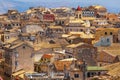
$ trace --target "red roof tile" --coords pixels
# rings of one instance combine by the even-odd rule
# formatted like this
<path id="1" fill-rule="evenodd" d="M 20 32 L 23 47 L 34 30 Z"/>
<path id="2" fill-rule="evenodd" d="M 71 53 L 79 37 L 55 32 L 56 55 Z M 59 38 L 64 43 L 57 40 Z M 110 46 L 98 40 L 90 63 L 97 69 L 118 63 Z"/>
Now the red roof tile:
<path id="1" fill-rule="evenodd" d="M 43 58 L 47 58 L 49 59 L 54 56 L 51 54 L 45 54 L 41 57 Z"/>
<path id="2" fill-rule="evenodd" d="M 81 11 L 82 9 L 79 5 L 77 8 L 77 11 Z"/>

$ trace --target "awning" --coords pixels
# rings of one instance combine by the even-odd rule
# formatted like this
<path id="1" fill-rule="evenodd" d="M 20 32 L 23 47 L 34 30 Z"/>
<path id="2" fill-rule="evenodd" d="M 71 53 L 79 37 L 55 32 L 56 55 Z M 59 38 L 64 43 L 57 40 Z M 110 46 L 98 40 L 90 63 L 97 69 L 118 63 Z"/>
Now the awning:
<path id="1" fill-rule="evenodd" d="M 20 74 L 18 77 L 22 79 L 24 79 L 24 74 Z"/>
<path id="2" fill-rule="evenodd" d="M 25 71 L 23 70 L 19 70 L 21 71 L 18 71 L 12 74 L 12 76 L 17 76 L 25 73 Z"/>

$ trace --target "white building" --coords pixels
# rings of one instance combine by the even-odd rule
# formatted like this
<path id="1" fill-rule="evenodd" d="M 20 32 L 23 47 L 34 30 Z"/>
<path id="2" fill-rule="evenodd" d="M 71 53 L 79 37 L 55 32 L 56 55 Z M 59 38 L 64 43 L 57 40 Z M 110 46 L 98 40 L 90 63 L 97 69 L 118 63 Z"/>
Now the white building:
<path id="1" fill-rule="evenodd" d="M 41 26 L 37 25 L 26 25 L 26 26 L 22 28 L 22 32 L 25 33 L 36 33 L 40 31 L 44 32 L 43 31 L 43 30 Z"/>

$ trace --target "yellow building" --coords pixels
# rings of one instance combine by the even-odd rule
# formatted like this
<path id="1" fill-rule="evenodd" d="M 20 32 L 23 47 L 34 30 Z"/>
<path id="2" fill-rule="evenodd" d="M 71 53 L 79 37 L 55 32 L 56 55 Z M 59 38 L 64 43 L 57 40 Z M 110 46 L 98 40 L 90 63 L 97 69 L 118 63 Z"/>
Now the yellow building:
<path id="1" fill-rule="evenodd" d="M 95 36 L 95 40 L 99 40 L 101 38 L 99 37 L 106 36 L 111 36 L 109 35 L 114 36 L 118 34 L 118 32 L 119 28 L 98 28 L 96 31 Z"/>

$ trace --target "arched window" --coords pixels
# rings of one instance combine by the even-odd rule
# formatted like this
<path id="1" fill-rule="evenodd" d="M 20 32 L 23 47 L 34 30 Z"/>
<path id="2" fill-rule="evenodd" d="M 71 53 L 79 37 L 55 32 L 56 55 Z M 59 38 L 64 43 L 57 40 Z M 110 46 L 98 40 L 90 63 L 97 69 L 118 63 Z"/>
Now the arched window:
<path id="1" fill-rule="evenodd" d="M 107 32 L 105 32 L 105 35 L 107 35 Z"/>
<path id="2" fill-rule="evenodd" d="M 81 18 L 81 14 L 79 14 L 79 18 Z"/>
<path id="3" fill-rule="evenodd" d="M 111 35 L 114 33 L 110 32 L 110 36 Z"/>

